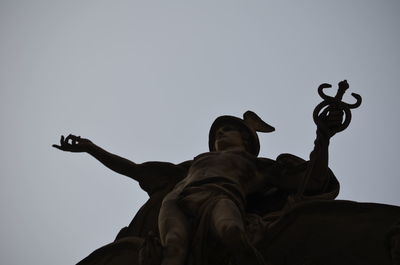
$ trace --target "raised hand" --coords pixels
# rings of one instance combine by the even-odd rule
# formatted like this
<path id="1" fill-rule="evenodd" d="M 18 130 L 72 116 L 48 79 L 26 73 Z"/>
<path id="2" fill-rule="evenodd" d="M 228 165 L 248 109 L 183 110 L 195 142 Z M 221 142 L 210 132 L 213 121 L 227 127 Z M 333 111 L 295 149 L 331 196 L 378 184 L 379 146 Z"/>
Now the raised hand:
<path id="1" fill-rule="evenodd" d="M 344 111 L 333 108 L 329 109 L 329 107 L 323 111 L 319 114 L 317 126 L 319 131 L 320 131 L 329 138 L 333 136 L 338 132 L 339 132 L 341 127 L 343 123 Z"/>
<path id="2" fill-rule="evenodd" d="M 350 104 L 342 101 L 343 96 L 346 91 L 349 87 L 348 81 L 344 80 L 340 82 L 339 81 L 337 94 L 333 97 L 327 95 L 322 91 L 325 89 L 331 87 L 331 85 L 326 83 L 322 84 L 318 87 L 318 94 L 324 99 L 321 103 L 316 106 L 313 113 L 313 118 L 318 128 L 317 132 L 320 132 L 330 138 L 337 133 L 347 128 L 350 123 L 351 119 L 351 110 L 360 106 L 362 99 L 360 95 L 354 93 L 350 94 L 356 99 L 356 103 Z"/>
<path id="3" fill-rule="evenodd" d="M 65 139 L 63 135 L 62 134 L 60 141 L 60 145 L 53 144 L 52 146 L 58 149 L 63 151 L 76 152 L 86 152 L 89 150 L 90 146 L 93 146 L 93 144 L 90 140 L 76 136 L 71 134 L 66 137 Z"/>

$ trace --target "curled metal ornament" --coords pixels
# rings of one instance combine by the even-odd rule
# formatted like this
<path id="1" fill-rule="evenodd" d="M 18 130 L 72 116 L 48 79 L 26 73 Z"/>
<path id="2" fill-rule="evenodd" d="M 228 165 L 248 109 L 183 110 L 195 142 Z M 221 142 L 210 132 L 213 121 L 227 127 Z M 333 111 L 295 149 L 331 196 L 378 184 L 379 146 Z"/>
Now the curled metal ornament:
<path id="1" fill-rule="evenodd" d="M 342 97 L 348 87 L 347 88 L 341 87 L 339 83 L 339 89 L 336 96 L 334 97 L 329 96 L 324 93 L 324 89 L 332 87 L 332 85 L 326 83 L 322 83 L 318 88 L 318 93 L 323 100 L 320 104 L 318 104 L 314 110 L 313 115 L 314 122 L 318 125 L 322 126 L 320 123 L 319 117 L 321 112 L 332 110 L 343 111 L 345 115 L 344 122 L 334 131 L 338 132 L 342 131 L 348 127 L 350 123 L 352 115 L 350 110 L 358 107 L 361 105 L 362 99 L 360 95 L 355 93 L 350 93 L 356 100 L 356 102 L 352 104 L 347 103 L 342 101 Z"/>
<path id="2" fill-rule="evenodd" d="M 356 99 L 356 103 L 351 104 L 341 101 L 341 98 L 332 97 L 325 94 L 323 90 L 327 88 L 329 88 L 333 86 L 331 84 L 323 83 L 318 88 L 318 93 L 323 100 L 332 103 L 330 102 L 340 103 L 338 104 L 343 105 L 351 109 L 353 109 L 358 107 L 361 105 L 362 99 L 360 95 L 355 93 L 351 93 L 352 96 Z"/>

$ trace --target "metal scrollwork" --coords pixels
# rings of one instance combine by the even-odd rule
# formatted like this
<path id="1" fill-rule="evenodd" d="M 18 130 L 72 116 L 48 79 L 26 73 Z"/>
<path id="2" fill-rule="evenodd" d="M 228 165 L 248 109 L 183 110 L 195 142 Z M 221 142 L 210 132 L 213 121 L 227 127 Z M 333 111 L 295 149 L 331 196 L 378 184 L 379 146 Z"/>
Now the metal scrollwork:
<path id="1" fill-rule="evenodd" d="M 346 80 L 339 82 L 339 87 L 336 95 L 333 97 L 326 95 L 323 90 L 332 87 L 332 84 L 322 83 L 318 88 L 318 93 L 323 100 L 322 102 L 318 104 L 314 110 L 313 115 L 314 122 L 319 126 L 319 118 L 322 112 L 328 112 L 332 110 L 338 110 L 344 112 L 345 116 L 343 123 L 336 130 L 336 132 L 340 132 L 347 128 L 350 123 L 351 119 L 351 113 L 350 109 L 354 109 L 359 107 L 361 105 L 362 99 L 360 95 L 355 93 L 350 93 L 356 100 L 356 102 L 352 104 L 347 103 L 342 101 L 343 96 L 346 91 L 349 87 L 349 86 Z"/>

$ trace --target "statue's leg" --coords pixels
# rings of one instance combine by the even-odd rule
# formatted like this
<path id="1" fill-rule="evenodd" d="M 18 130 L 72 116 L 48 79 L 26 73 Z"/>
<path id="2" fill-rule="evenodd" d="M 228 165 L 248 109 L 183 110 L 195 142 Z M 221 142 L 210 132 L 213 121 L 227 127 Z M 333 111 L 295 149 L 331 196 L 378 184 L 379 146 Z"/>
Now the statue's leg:
<path id="1" fill-rule="evenodd" d="M 180 265 L 184 264 L 186 260 L 189 237 L 189 224 L 187 218 L 178 206 L 177 203 L 177 193 L 173 191 L 164 198 L 160 211 L 158 224 L 159 223 L 160 238 L 163 249 L 163 258 L 162 265 Z"/>
<path id="2" fill-rule="evenodd" d="M 244 225 L 243 218 L 236 204 L 229 199 L 221 199 L 215 206 L 212 213 L 212 226 L 213 231 L 232 255 L 234 264 L 239 265 L 246 265 L 250 264 L 259 265 L 265 265 L 266 263 L 261 255 L 250 243 L 246 235 Z"/>

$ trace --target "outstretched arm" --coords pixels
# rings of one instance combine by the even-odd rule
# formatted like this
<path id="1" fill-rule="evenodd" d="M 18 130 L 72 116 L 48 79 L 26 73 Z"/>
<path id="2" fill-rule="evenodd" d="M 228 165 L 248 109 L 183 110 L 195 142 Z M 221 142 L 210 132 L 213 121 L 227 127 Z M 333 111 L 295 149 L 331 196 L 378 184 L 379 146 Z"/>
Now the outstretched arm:
<path id="1" fill-rule="evenodd" d="M 118 173 L 129 177 L 141 183 L 145 176 L 150 174 L 154 176 L 156 175 L 160 175 L 164 173 L 168 173 L 168 169 L 172 167 L 177 167 L 171 163 L 156 162 L 152 162 L 152 166 L 150 171 L 149 168 L 148 163 L 141 164 L 137 164 L 129 160 L 109 152 L 96 145 L 88 139 L 82 138 L 79 136 L 71 135 L 71 134 L 65 138 L 61 135 L 60 145 L 54 145 L 52 146 L 62 151 L 77 152 L 85 152 L 91 155 L 107 167 L 112 170 Z M 155 172 L 161 170 L 164 172 Z"/>

